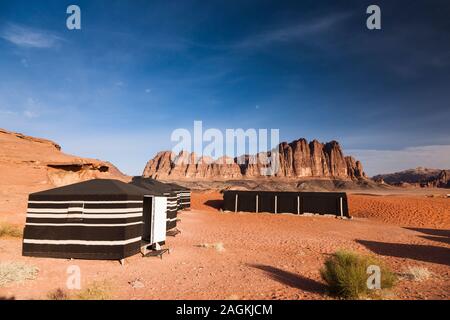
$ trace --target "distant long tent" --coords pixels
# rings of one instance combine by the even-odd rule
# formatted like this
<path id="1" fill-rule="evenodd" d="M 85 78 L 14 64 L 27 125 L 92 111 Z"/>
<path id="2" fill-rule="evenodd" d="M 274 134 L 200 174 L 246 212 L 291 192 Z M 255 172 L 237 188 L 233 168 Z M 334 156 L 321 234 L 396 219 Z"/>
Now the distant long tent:
<path id="1" fill-rule="evenodd" d="M 191 199 L 191 193 L 190 189 L 179 185 L 175 183 L 166 183 L 166 185 L 169 185 L 172 189 L 173 191 L 177 193 L 178 199 L 178 206 L 179 210 L 181 210 L 190 209 L 191 205 L 190 201 Z"/>
<path id="2" fill-rule="evenodd" d="M 224 210 L 229 211 L 237 212 L 241 211 L 246 212 L 258 212 L 281 213 L 302 214 L 306 213 L 321 214 L 327 214 L 346 217 L 349 217 L 347 197 L 346 193 L 324 192 L 282 192 L 260 191 L 241 191 L 229 190 L 224 192 Z"/>
<path id="3" fill-rule="evenodd" d="M 146 189 L 148 193 L 154 195 L 167 196 L 167 220 L 166 225 L 167 231 L 176 228 L 177 224 L 178 202 L 178 196 L 177 192 L 173 190 L 171 186 L 151 178 L 133 177 L 131 184 L 141 188 Z"/>
<path id="4" fill-rule="evenodd" d="M 100 179 L 95 179 L 45 191 L 34 193 L 29 196 L 28 207 L 23 243 L 23 255 L 28 256 L 93 259 L 122 259 L 140 252 L 142 240 L 152 243 L 161 243 L 165 242 L 166 197 L 150 195 L 148 190 L 116 180 Z"/>

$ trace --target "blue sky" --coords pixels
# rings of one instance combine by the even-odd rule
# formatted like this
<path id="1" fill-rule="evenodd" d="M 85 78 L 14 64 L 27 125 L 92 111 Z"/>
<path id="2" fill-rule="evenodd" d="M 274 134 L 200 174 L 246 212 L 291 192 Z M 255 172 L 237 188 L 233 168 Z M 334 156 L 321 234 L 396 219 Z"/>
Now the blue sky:
<path id="1" fill-rule="evenodd" d="M 366 28 L 366 9 L 373 1 L 103 1 L 46 1 L 2 0 L 0 4 L 0 127 L 55 140 L 68 153 L 111 161 L 127 174 L 140 174 L 145 164 L 157 151 L 174 147 L 169 135 L 176 128 L 192 129 L 194 120 L 202 120 L 204 128 L 279 128 L 281 140 L 289 141 L 302 137 L 324 141 L 339 140 L 346 153 L 361 159 L 369 175 L 420 166 L 450 168 L 450 6 L 447 1 L 376 1 L 382 11 L 382 30 L 371 31 Z M 81 7 L 82 30 L 71 31 L 66 28 L 66 7 L 75 3 Z"/>

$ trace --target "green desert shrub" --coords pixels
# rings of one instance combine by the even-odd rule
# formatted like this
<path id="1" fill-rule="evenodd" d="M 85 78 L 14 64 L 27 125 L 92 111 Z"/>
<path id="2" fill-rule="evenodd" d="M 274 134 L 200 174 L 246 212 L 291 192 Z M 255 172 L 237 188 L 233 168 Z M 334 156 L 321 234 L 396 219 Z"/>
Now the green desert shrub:
<path id="1" fill-rule="evenodd" d="M 21 228 L 17 227 L 17 226 L 6 223 L 0 223 L 0 238 L 21 238 L 23 233 Z"/>
<path id="2" fill-rule="evenodd" d="M 330 294 L 347 299 L 357 299 L 366 296 L 370 296 L 374 294 L 375 290 L 369 289 L 367 283 L 368 277 L 371 275 L 367 273 L 368 267 L 372 265 L 380 267 L 381 275 L 381 289 L 389 289 L 395 284 L 396 278 L 394 274 L 380 261 L 374 257 L 370 256 L 363 256 L 353 252 L 341 250 L 335 253 L 325 261 L 324 267 L 321 270 L 321 276 L 328 286 Z"/>

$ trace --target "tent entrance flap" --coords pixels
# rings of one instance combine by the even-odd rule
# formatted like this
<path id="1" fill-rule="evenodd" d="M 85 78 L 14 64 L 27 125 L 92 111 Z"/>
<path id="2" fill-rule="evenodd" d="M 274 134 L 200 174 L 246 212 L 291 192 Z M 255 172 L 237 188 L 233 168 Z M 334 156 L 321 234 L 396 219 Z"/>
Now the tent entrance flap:
<path id="1" fill-rule="evenodd" d="M 166 241 L 166 224 L 167 216 L 166 212 L 167 204 L 167 198 L 162 196 L 146 196 L 144 199 L 144 215 L 145 219 L 144 224 L 147 228 L 144 228 L 146 237 L 145 240 L 147 240 L 152 244 L 158 243 L 162 243 Z"/>

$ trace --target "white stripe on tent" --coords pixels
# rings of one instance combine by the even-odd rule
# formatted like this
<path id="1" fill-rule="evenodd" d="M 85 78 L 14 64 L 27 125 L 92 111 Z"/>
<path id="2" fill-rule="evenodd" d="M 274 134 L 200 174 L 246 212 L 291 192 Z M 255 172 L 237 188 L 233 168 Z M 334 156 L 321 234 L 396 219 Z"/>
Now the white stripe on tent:
<path id="1" fill-rule="evenodd" d="M 133 213 L 140 212 L 138 211 L 143 209 L 141 208 L 113 208 L 109 209 L 105 208 L 99 209 L 88 209 L 80 207 L 74 208 L 76 207 L 71 207 L 73 208 L 57 208 L 59 209 L 51 208 L 28 208 L 27 212 L 30 213 L 66 213 L 72 211 L 78 212 L 93 213 Z"/>
<path id="2" fill-rule="evenodd" d="M 115 224 L 94 224 L 74 223 L 26 223 L 26 226 L 73 226 L 94 227 L 110 227 L 127 226 L 143 224 L 143 222 L 131 222 L 133 223 Z"/>
<path id="3" fill-rule="evenodd" d="M 24 239 L 23 242 L 29 244 L 39 244 L 72 245 L 103 245 L 107 246 L 124 245 L 136 242 L 141 241 L 142 237 L 137 237 L 135 238 L 126 240 L 108 241 L 101 241 L 79 240 L 46 240 L 28 239 Z"/>
<path id="4" fill-rule="evenodd" d="M 116 201 L 86 201 L 80 200 L 78 201 L 28 201 L 28 203 L 37 204 L 66 204 L 79 203 L 83 202 L 89 204 L 121 204 L 138 203 L 142 203 L 143 201 L 136 200 Z"/>
<path id="5" fill-rule="evenodd" d="M 32 218 L 58 218 L 62 219 L 71 218 L 98 218 L 102 219 L 119 218 L 125 218 L 140 217 L 142 216 L 142 212 L 137 213 L 115 214 L 39 214 L 27 213 L 27 217 Z"/>

